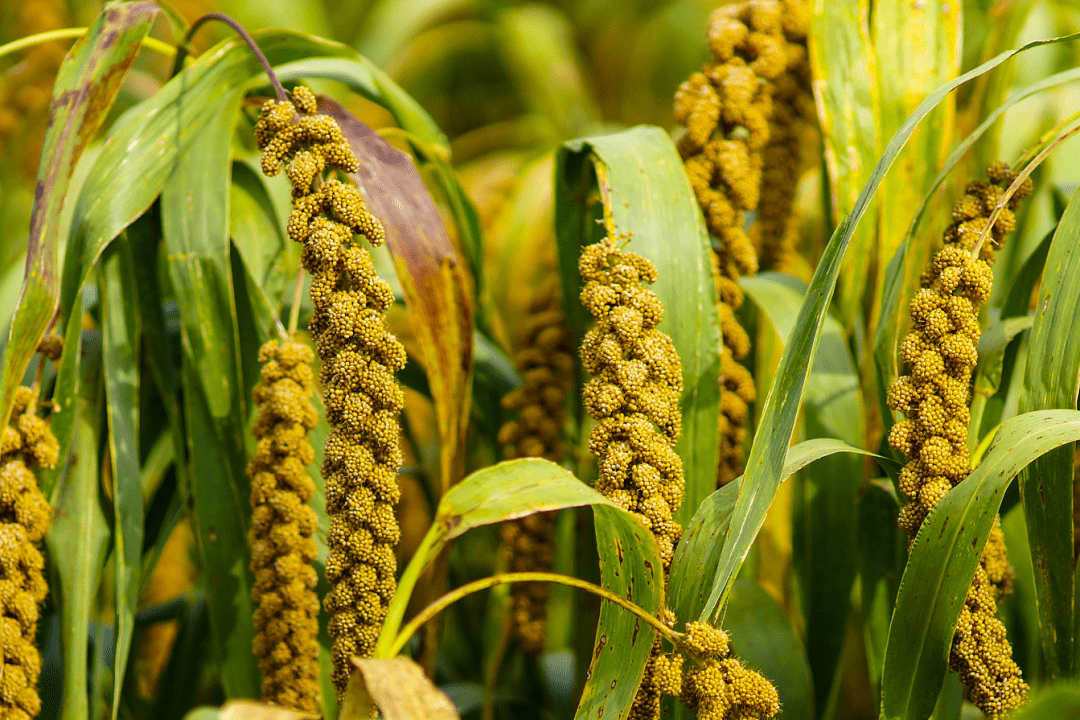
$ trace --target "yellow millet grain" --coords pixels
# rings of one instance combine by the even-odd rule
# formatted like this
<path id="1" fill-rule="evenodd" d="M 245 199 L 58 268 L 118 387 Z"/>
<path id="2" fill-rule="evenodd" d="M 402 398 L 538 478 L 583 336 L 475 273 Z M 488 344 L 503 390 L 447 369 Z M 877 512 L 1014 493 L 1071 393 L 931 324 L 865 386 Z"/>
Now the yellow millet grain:
<path id="1" fill-rule="evenodd" d="M 744 213 L 758 207 L 762 175 L 762 152 L 769 141 L 769 120 L 773 111 L 773 82 L 786 71 L 789 45 L 785 37 L 785 6 L 774 0 L 753 0 L 720 8 L 710 18 L 706 37 L 714 59 L 683 83 L 675 94 L 674 119 L 688 128 L 677 143 L 689 179 L 717 251 L 713 269 L 718 281 L 722 343 L 720 375 L 724 394 L 733 396 L 722 402 L 718 483 L 723 484 L 740 475 L 748 405 L 755 399 L 748 372 L 738 364 L 749 350 L 749 338 L 734 316 L 744 299 L 737 283 L 739 275 L 753 275 L 759 266 L 753 243 L 744 230 Z"/>
<path id="2" fill-rule="evenodd" d="M 988 170 L 989 182 L 977 181 L 969 184 L 964 197 L 953 206 L 952 223 L 945 232 L 945 243 L 923 275 L 920 290 L 908 305 L 913 327 L 900 344 L 900 356 L 907 373 L 897 378 L 888 391 L 888 406 L 906 416 L 889 433 L 890 446 L 906 455 L 898 484 L 909 501 L 900 512 L 899 523 L 913 541 L 931 508 L 970 472 L 970 458 L 967 450 L 971 376 L 978 359 L 977 347 L 981 332 L 978 320 L 979 307 L 989 299 L 993 278 L 991 268 L 996 250 L 1015 227 L 1014 207 L 1031 192 L 1030 182 L 1024 181 L 997 219 L 976 259 L 972 256 L 978 236 L 987 225 L 990 214 L 1016 176 L 1005 163 L 996 162 Z M 995 718 L 1025 703 L 1028 690 L 1013 659 L 1003 624 L 995 617 L 997 598 L 1007 591 L 1011 577 L 1003 538 L 996 519 L 953 636 L 950 665 L 959 672 L 967 697 L 986 714 Z"/>
<path id="3" fill-rule="evenodd" d="M 9 425 L 4 427 L 0 444 L 0 716 L 6 720 L 28 720 L 37 716 L 41 708 L 37 685 L 41 670 L 41 658 L 35 643 L 40 605 L 47 595 L 48 587 L 43 573 L 44 559 L 38 548 L 48 529 L 51 517 L 50 506 L 39 488 L 32 468 L 54 468 L 58 459 L 58 444 L 47 423 L 36 414 L 37 393 L 26 386 L 17 389 Z"/>
<path id="4" fill-rule="evenodd" d="M 326 442 L 322 469 L 330 525 L 326 574 L 332 587 L 323 604 L 330 615 L 329 633 L 333 640 L 333 681 L 341 700 L 351 671 L 350 657 L 371 655 L 396 584 L 395 548 L 401 535 L 393 510 L 401 495 L 395 476 L 402 462 L 398 417 L 405 400 L 394 373 L 404 367 L 406 356 L 403 346 L 386 327 L 385 313 L 394 300 L 391 288 L 377 276 L 369 254 L 354 238 L 359 234 L 376 246 L 386 238 L 381 223 L 368 212 L 359 191 L 352 185 L 321 177 L 325 170 L 355 171 L 359 165 L 334 122 L 315 114 L 316 100 L 305 88 L 294 90 L 295 104 L 266 102 L 255 130 L 267 175 L 285 170 L 294 185 L 294 207 L 286 227 L 291 238 L 303 244 L 302 263 L 313 276 L 310 294 L 314 312 L 308 327 L 323 365 L 319 376 L 331 432 Z M 311 162 L 324 170 L 312 171 Z"/>
<path id="5" fill-rule="evenodd" d="M 793 208 L 795 190 L 804 162 L 807 135 L 816 124 L 816 114 L 812 92 L 807 46 L 811 18 L 809 3 L 805 0 L 782 0 L 782 22 L 786 55 L 786 68 L 772 83 L 772 111 L 769 121 L 769 140 L 763 150 L 763 165 L 757 219 L 750 232 L 759 251 L 759 262 L 762 269 L 791 272 L 798 239 L 799 219 Z"/>
<path id="6" fill-rule="evenodd" d="M 251 488 L 252 521 L 249 534 L 254 580 L 252 599 L 256 607 L 253 618 L 256 635 L 252 645 L 262 673 L 262 700 L 272 704 L 303 711 L 317 712 L 320 708 L 318 652 L 318 598 L 315 591 L 317 576 L 312 564 L 317 556 L 313 535 L 318 522 L 314 511 L 308 504 L 316 490 L 307 470 L 315 455 L 307 437 L 318 420 L 311 400 L 314 384 L 312 351 L 300 343 L 271 340 L 260 348 L 261 377 L 252 394 L 259 413 L 253 431 L 257 442 L 255 454 L 248 465 Z"/>
<path id="7" fill-rule="evenodd" d="M 672 674 L 682 663 L 669 658 L 660 663 L 657 676 L 663 678 L 665 688 L 679 689 L 677 694 L 684 705 L 697 710 L 698 720 L 742 720 L 748 718 L 763 720 L 775 717 L 780 709 L 778 694 L 774 686 L 760 674 L 747 668 L 738 660 L 729 656 L 730 646 L 728 635 L 722 630 L 701 622 L 687 623 L 685 642 L 692 651 L 705 661 L 703 666 L 689 665 L 676 682 Z"/>
<path id="8" fill-rule="evenodd" d="M 636 516 L 653 532 L 659 545 L 665 578 L 683 528 L 673 518 L 681 505 L 685 486 L 681 460 L 673 448 L 681 432 L 679 401 L 682 390 L 682 365 L 671 338 L 656 327 L 663 317 L 664 307 L 655 294 L 641 285 L 656 281 L 656 267 L 643 256 L 621 250 L 610 236 L 585 248 L 578 263 L 583 285 L 579 298 L 596 323 L 584 336 L 579 354 L 586 370 L 593 376 L 583 389 L 582 400 L 587 413 L 596 421 L 589 438 L 589 450 L 598 460 L 597 490 Z M 661 643 L 657 637 L 629 717 L 633 720 L 650 720 L 659 716 L 660 696 L 652 678 Z"/>
<path id="9" fill-rule="evenodd" d="M 541 295 L 531 308 L 524 334 L 523 347 L 516 355 L 516 365 L 524 380 L 523 385 L 504 396 L 502 405 L 513 417 L 501 427 L 498 437 L 505 458 L 540 457 L 559 463 L 564 455 L 563 433 L 566 421 L 566 399 L 570 389 L 573 366 L 572 343 L 556 292 L 550 290 Z M 553 565 L 555 513 L 540 513 L 503 524 L 501 531 L 509 572 L 551 571 Z M 517 583 L 511 586 L 511 613 L 516 638 L 526 653 L 535 654 L 543 649 L 548 591 L 544 583 Z"/>

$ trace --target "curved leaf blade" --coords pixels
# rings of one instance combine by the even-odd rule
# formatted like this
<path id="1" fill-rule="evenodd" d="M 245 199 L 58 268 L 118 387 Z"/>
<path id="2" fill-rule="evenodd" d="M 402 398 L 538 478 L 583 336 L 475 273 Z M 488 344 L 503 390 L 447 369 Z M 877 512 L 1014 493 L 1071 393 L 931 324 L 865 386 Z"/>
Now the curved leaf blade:
<path id="1" fill-rule="evenodd" d="M 1033 564 L 1041 640 L 1049 677 L 1072 676 L 1076 665 L 1075 588 L 1073 549 L 1073 451 L 1063 446 L 1040 457 L 1018 475 Z M 1080 314 L 1080 196 L 1075 192 L 1058 225 L 1050 247 L 1029 340 L 1026 371 L 1017 406 L 1018 413 L 1051 408 L 1075 409 L 1080 385 L 1080 343 L 1076 343 L 1075 322 Z"/>
<path id="2" fill-rule="evenodd" d="M 139 430 L 140 416 L 139 389 L 140 381 L 139 362 L 140 328 L 134 264 L 128 241 L 113 244 L 113 250 L 102 264 L 100 283 L 103 324 L 103 352 L 109 452 L 112 467 L 114 524 L 113 529 L 116 628 L 113 677 L 124 678 L 134 630 L 135 615 L 141 590 L 144 523 L 143 493 L 140 478 Z M 118 716 L 122 683 L 114 683 L 112 704 L 114 720 Z"/>
<path id="3" fill-rule="evenodd" d="M 222 664 L 222 680 L 227 697 L 259 697 L 260 675 L 251 647 L 253 641 L 250 560 L 247 538 L 250 515 L 247 469 L 247 403 L 234 293 L 228 224 L 232 129 L 240 98 L 239 90 L 224 94 L 200 111 L 208 117 L 204 126 L 189 142 L 161 189 L 161 223 L 169 273 L 181 318 L 186 435 L 190 500 L 194 503 L 193 518 L 205 572 L 208 613 L 217 654 Z"/>
<path id="4" fill-rule="evenodd" d="M 707 617 L 707 594 L 715 582 L 715 574 L 729 527 L 732 513 L 744 478 L 737 478 L 712 494 L 701 504 L 686 528 L 682 539 L 677 547 L 671 568 L 668 590 L 669 596 L 668 604 L 674 609 L 677 618 L 684 622 L 703 620 Z M 839 453 L 851 453 L 870 456 L 886 462 L 884 458 L 836 439 L 820 438 L 802 442 L 789 449 L 780 479 L 785 479 L 822 458 Z"/>
<path id="5" fill-rule="evenodd" d="M 884 661 L 882 693 L 882 714 L 885 719 L 925 720 L 932 711 L 945 676 L 954 628 L 1004 491 L 1021 469 L 1053 448 L 1080 439 L 1080 412 L 1073 410 L 1044 410 L 1017 416 L 1004 422 L 981 464 L 936 505 L 925 520 L 912 547 L 896 601 Z"/>
<path id="6" fill-rule="evenodd" d="M 583 483 L 567 470 L 544 459 L 530 458 L 502 462 L 472 473 L 442 497 L 431 529 L 407 567 L 392 600 L 373 656 L 385 657 L 399 631 L 407 603 L 420 574 L 442 552 L 448 542 L 471 529 L 540 512 L 590 505 L 594 506 L 602 585 L 652 613 L 657 613 L 663 602 L 662 564 L 655 538 L 638 520 Z M 626 717 L 645 666 L 654 630 L 620 608 L 604 602 L 597 631 L 596 652 L 577 713 L 577 718 Z"/>
<path id="7" fill-rule="evenodd" d="M 106 561 L 109 528 L 99 497 L 99 462 L 104 404 L 100 334 L 89 332 L 81 349 L 78 341 L 65 347 L 65 354 L 86 353 L 78 367 L 81 390 L 76 404 L 71 405 L 68 411 L 73 418 L 72 457 L 49 499 L 53 509 L 53 519 L 45 540 L 60 580 L 60 592 L 53 595 L 54 602 L 59 598 L 61 605 L 61 641 L 65 682 L 60 716 L 62 720 L 83 720 L 91 715 L 87 688 L 89 679 L 87 650 L 90 634 L 90 621 L 94 611 L 94 597 L 101 571 Z"/>
<path id="8" fill-rule="evenodd" d="M 6 426 L 15 392 L 30 359 L 56 312 L 60 291 L 58 275 L 60 220 L 70 180 L 79 157 L 107 114 L 136 56 L 158 10 L 152 1 L 108 4 L 87 32 L 72 46 L 60 68 L 55 84 L 32 211 L 24 285 L 10 328 L 4 357 L 0 403 L 0 427 Z"/>
<path id="9" fill-rule="evenodd" d="M 116 122 L 80 194 L 72 220 L 71 244 L 65 257 L 60 301 L 65 309 L 70 307 L 78 287 L 105 246 L 148 208 L 161 191 L 173 169 L 208 123 L 214 122 L 220 100 L 262 72 L 262 67 L 242 40 L 229 40 L 206 52 L 151 97 L 128 112 Z M 272 66 L 309 56 L 341 56 L 352 52 L 349 48 L 296 33 L 278 30 L 252 33 Z"/>
<path id="10" fill-rule="evenodd" d="M 809 467 L 797 485 L 793 525 L 793 564 L 799 575 L 803 612 L 806 622 L 806 649 L 813 675 L 818 714 L 824 712 L 842 652 L 851 601 L 851 591 L 857 571 L 856 555 L 850 549 L 857 544 L 856 517 L 856 497 L 862 486 L 862 458 L 846 453 L 833 455 Z M 804 402 L 804 432 L 809 438 L 834 438 L 858 447 L 864 443 L 863 411 L 859 377 L 840 323 L 827 315 L 822 333 L 821 348 L 808 376 Z M 765 314 L 782 340 L 786 341 L 805 296 L 805 286 L 801 281 L 776 273 L 763 273 L 740 281 L 748 296 Z"/>

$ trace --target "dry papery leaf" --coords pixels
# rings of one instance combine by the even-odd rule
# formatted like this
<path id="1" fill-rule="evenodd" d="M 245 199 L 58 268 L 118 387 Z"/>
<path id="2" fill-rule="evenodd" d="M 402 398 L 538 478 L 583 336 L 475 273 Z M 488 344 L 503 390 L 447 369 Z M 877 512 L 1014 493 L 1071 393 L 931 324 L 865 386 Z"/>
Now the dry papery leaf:
<path id="1" fill-rule="evenodd" d="M 366 720 L 371 717 L 372 708 L 377 705 L 383 718 L 387 720 L 461 720 L 452 701 L 428 679 L 419 665 L 406 657 L 387 659 L 366 659 L 354 658 L 353 662 L 357 669 L 350 679 L 338 720 Z"/>

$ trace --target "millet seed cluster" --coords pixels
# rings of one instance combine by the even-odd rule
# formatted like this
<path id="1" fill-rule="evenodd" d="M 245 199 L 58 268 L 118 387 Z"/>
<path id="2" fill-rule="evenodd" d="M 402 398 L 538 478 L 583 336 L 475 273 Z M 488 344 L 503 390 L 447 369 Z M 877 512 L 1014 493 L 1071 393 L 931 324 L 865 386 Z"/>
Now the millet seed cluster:
<path id="1" fill-rule="evenodd" d="M 41 669 L 41 658 L 35 643 L 40 605 L 49 590 L 43 574 L 44 560 L 38 548 L 48 528 L 51 516 L 50 506 L 39 488 L 32 468 L 54 468 L 58 458 L 59 447 L 47 424 L 36 412 L 37 392 L 27 387 L 19 387 L 16 393 L 9 425 L 5 426 L 0 441 L 0 716 L 5 720 L 30 720 L 39 714 L 41 706 L 37 685 Z"/>
<path id="2" fill-rule="evenodd" d="M 799 230 L 799 219 L 793 208 L 796 185 L 803 166 L 807 137 L 817 122 L 812 91 L 807 42 L 811 18 L 811 7 L 805 0 L 782 0 L 781 22 L 785 41 L 786 69 L 772 81 L 772 98 L 768 141 L 762 152 L 763 163 L 760 194 L 756 221 L 749 232 L 759 250 L 760 269 L 792 273 Z"/>
<path id="3" fill-rule="evenodd" d="M 346 688 L 352 656 L 370 656 L 396 585 L 395 547 L 401 536 L 393 509 L 401 494 L 395 478 L 401 462 L 398 417 L 405 399 L 394 373 L 404 367 L 406 356 L 403 346 L 386 328 L 385 313 L 394 301 L 391 288 L 377 276 L 369 253 L 353 239 L 357 233 L 376 246 L 386 239 L 380 223 L 367 211 L 357 187 L 333 179 L 323 180 L 323 170 L 356 171 L 358 163 L 333 119 L 317 114 L 314 96 L 303 87 L 294 90 L 294 103 L 267 101 L 256 126 L 256 138 L 263 151 L 263 171 L 271 176 L 284 167 L 293 185 L 294 207 L 288 223 L 289 237 L 303 244 L 302 263 L 313 276 L 310 292 L 314 313 L 308 327 L 323 363 L 320 376 L 331 433 L 326 442 L 322 469 L 330 526 L 326 572 L 332 589 L 325 601 L 333 647 L 333 681 L 340 697 Z"/>
<path id="4" fill-rule="evenodd" d="M 913 541 L 929 510 L 970 472 L 968 434 L 971 376 L 978 359 L 977 346 L 981 332 L 978 319 L 979 308 L 991 294 L 993 253 L 1015 227 L 1014 208 L 1032 189 L 1026 180 L 998 217 L 976 258 L 971 255 L 994 207 L 1000 203 L 1005 189 L 1016 177 L 1006 164 L 997 162 L 988 169 L 989 182 L 975 181 L 968 186 L 964 197 L 954 206 L 944 245 L 922 277 L 921 288 L 909 305 L 912 327 L 901 343 L 900 355 L 907 372 L 896 379 L 888 393 L 889 407 L 905 414 L 888 435 L 891 447 L 904 453 L 907 460 L 900 477 L 900 488 L 909 501 L 900 512 L 899 523 Z M 969 698 L 986 714 L 995 718 L 1024 703 L 1028 688 L 1012 658 L 1004 627 L 995 616 L 997 598 L 1007 590 L 1008 565 L 1000 529 L 995 529 L 986 545 L 956 629 L 951 652 L 951 666 L 958 671 Z"/>
<path id="5" fill-rule="evenodd" d="M 301 711 L 316 712 L 320 709 L 318 651 L 318 620 L 319 602 L 316 592 L 317 575 L 312 564 L 317 556 L 313 535 L 318 523 L 315 512 L 308 504 L 316 490 L 307 470 L 315 455 L 307 436 L 318 420 L 311 399 L 314 384 L 312 351 L 303 344 L 272 340 L 260 347 L 261 378 L 252 393 L 259 412 L 253 431 L 258 445 L 248 467 L 251 484 L 252 521 L 249 534 L 254 580 L 252 598 L 256 608 L 252 618 L 256 634 L 253 646 L 262 674 L 262 700 Z"/>
<path id="6" fill-rule="evenodd" d="M 756 398 L 751 373 L 738 362 L 749 353 L 750 339 L 734 315 L 744 300 L 737 278 L 757 272 L 758 262 L 751 239 L 744 230 L 745 212 L 758 207 L 762 169 L 762 152 L 769 140 L 769 119 L 772 113 L 772 81 L 785 71 L 788 47 L 783 32 L 783 6 L 773 0 L 754 0 L 717 9 L 710 19 L 706 38 L 714 59 L 680 86 L 675 96 L 674 117 L 687 128 L 677 143 L 685 168 L 715 244 L 714 269 L 717 277 L 722 341 L 720 376 L 723 387 L 721 400 L 720 455 L 717 479 L 721 485 L 740 475 L 749 404 Z"/>
<path id="7" fill-rule="evenodd" d="M 514 415 L 500 430 L 498 438 L 505 458 L 540 457 L 560 463 L 564 456 L 564 430 L 566 419 L 566 399 L 569 394 L 574 363 L 572 342 L 556 291 L 549 288 L 531 307 L 524 334 L 524 347 L 515 358 L 517 368 L 523 378 L 523 385 L 504 396 L 502 406 Z M 540 513 L 506 523 L 501 527 L 509 572 L 549 571 L 553 568 L 554 513 Z M 536 654 L 543 648 L 548 589 L 544 583 L 517 583 L 511 586 L 512 615 L 517 641 L 527 653 Z"/>

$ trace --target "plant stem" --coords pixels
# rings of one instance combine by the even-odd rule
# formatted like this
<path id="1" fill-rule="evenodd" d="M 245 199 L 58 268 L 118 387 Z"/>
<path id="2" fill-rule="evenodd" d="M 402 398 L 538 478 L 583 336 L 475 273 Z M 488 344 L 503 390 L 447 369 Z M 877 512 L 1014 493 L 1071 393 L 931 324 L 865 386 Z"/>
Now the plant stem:
<path id="1" fill-rule="evenodd" d="M 216 20 L 224 23 L 234 30 L 247 44 L 262 66 L 275 90 L 278 102 L 288 101 L 288 94 L 284 89 L 267 59 L 253 39 L 239 23 L 227 15 L 220 13 L 209 13 L 197 19 L 191 26 L 185 36 L 183 41 L 178 47 L 172 75 L 176 75 L 179 71 L 186 56 L 190 53 L 190 42 L 197 30 L 205 23 L 212 20 Z"/>
<path id="2" fill-rule="evenodd" d="M 0 58 L 37 45 L 59 40 L 76 39 L 86 34 L 89 28 L 81 27 L 75 28 L 65 28 L 34 34 L 15 40 L 0 46 Z M 147 49 L 165 56 L 173 56 L 177 49 L 155 38 L 147 37 L 142 39 L 142 45 Z"/>
<path id="3" fill-rule="evenodd" d="M 971 257 L 977 257 L 983 245 L 990 233 L 998 217 L 1025 179 L 1048 157 L 1050 153 L 1070 137 L 1080 131 L 1080 123 L 1077 123 L 1063 132 L 1037 154 L 1023 169 L 1005 191 L 988 218 L 971 253 Z M 1069 119 L 1074 120 L 1079 114 Z"/>
<path id="4" fill-rule="evenodd" d="M 303 283 L 303 267 L 298 269 L 295 283 L 287 330 L 287 337 L 291 338 L 297 330 Z"/>
<path id="5" fill-rule="evenodd" d="M 545 572 L 514 572 L 483 578 L 461 586 L 444 595 L 426 607 L 404 626 L 393 643 L 385 653 L 376 653 L 380 657 L 395 657 L 421 626 L 448 606 L 470 594 L 502 584 L 518 582 L 548 582 L 566 585 L 587 591 L 616 604 L 640 618 L 659 632 L 666 639 L 678 647 L 683 648 L 682 637 L 651 614 L 639 606 L 595 584 L 569 576 Z"/>

